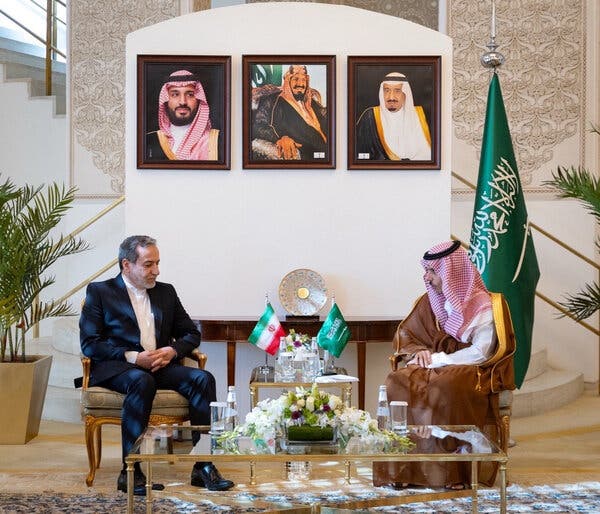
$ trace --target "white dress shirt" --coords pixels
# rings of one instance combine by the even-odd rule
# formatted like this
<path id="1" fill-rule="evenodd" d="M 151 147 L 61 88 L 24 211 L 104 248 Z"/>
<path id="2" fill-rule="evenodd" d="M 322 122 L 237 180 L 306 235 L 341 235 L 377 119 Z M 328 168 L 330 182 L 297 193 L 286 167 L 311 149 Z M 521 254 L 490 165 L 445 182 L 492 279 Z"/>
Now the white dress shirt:
<path id="1" fill-rule="evenodd" d="M 156 350 L 156 343 L 154 317 L 151 307 L 149 296 L 146 289 L 139 289 L 132 285 L 124 275 L 122 275 L 131 302 L 135 313 L 137 322 L 140 330 L 140 344 L 146 351 Z M 128 362 L 135 364 L 139 352 L 135 351 L 127 351 L 124 356 Z"/>

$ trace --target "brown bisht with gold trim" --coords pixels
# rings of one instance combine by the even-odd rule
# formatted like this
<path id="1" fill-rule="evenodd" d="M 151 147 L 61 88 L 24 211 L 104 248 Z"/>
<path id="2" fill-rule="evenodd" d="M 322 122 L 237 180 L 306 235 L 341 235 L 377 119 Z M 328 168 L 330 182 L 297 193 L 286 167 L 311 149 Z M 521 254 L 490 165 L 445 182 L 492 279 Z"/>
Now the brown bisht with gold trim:
<path id="1" fill-rule="evenodd" d="M 507 441 L 501 439 L 501 421 L 499 417 L 499 391 L 514 389 L 513 355 L 515 351 L 515 340 L 509 309 L 502 295 L 498 293 L 490 293 L 496 336 L 495 350 L 490 358 L 482 364 L 460 365 L 450 365 L 431 369 L 406 365 L 417 351 L 426 349 L 435 352 L 452 353 L 468 346 L 447 334 L 437 323 L 426 294 L 419 298 L 408 317 L 399 325 L 393 343 L 395 352 L 390 358 L 393 371 L 387 376 L 386 383 L 389 400 L 403 400 L 408 402 L 408 423 L 412 425 L 476 425 L 491 439 L 505 449 Z M 437 486 L 470 482 L 470 463 L 410 462 L 373 463 L 373 483 L 377 486 L 400 484 L 409 484 Z M 416 448 L 411 453 L 450 452 L 459 447 L 461 442 L 451 437 L 442 440 L 433 438 L 418 440 Z M 479 464 L 479 482 L 492 486 L 499 464 L 490 462 Z"/>

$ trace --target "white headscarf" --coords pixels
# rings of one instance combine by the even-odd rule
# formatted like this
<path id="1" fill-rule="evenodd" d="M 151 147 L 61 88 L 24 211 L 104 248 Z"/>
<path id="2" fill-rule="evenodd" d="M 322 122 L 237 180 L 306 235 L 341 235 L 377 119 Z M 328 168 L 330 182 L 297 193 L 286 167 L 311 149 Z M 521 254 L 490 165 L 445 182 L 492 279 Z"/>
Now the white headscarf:
<path id="1" fill-rule="evenodd" d="M 432 158 L 430 145 L 426 138 L 414 105 L 411 87 L 403 74 L 396 72 L 388 74 L 380 84 L 379 95 L 381 117 L 385 141 L 389 147 L 400 159 L 421 160 L 428 160 Z M 402 90 L 405 95 L 404 107 L 393 113 L 386 108 L 383 93 L 383 83 L 394 84 L 402 83 Z"/>
<path id="2" fill-rule="evenodd" d="M 464 336 L 476 317 L 492 309 L 490 294 L 483 282 L 479 273 L 469 258 L 468 254 L 457 241 L 448 241 L 436 245 L 426 252 L 421 263 L 426 272 L 430 267 L 442 280 L 442 293 L 437 292 L 429 282 L 425 281 L 431 307 L 437 320 L 447 333 L 462 341 L 467 342 Z M 445 306 L 448 301 L 453 311 L 449 315 Z"/>

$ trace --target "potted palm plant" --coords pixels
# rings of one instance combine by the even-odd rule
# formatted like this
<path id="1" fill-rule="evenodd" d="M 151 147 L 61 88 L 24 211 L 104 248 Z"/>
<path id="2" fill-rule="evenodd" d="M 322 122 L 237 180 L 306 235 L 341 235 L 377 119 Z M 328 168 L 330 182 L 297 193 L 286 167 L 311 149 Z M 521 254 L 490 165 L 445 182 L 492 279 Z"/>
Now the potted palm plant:
<path id="1" fill-rule="evenodd" d="M 580 201 L 593 216 L 600 222 L 600 180 L 589 171 L 581 167 L 558 167 L 557 171 L 553 173 L 552 178 L 544 184 L 557 188 L 559 198 L 572 198 Z M 591 284 L 587 284 L 577 293 L 567 295 L 561 304 L 576 320 L 582 320 L 591 316 L 600 309 L 600 286 L 596 281 Z M 600 126 L 592 126 L 591 132 L 600 135 Z M 600 238 L 596 242 L 596 246 L 600 249 Z"/>
<path id="2" fill-rule="evenodd" d="M 37 435 L 53 356 L 28 355 L 26 351 L 26 336 L 29 330 L 43 319 L 72 313 L 67 301 L 39 300 L 41 293 L 55 282 L 54 276 L 48 274 L 49 268 L 62 257 L 84 251 L 88 245 L 80 239 L 60 236 L 55 239 L 52 232 L 64 216 L 74 199 L 75 189 L 54 184 L 47 186 L 17 186 L 9 179 L 0 184 L 0 410 L 3 414 L 0 418 L 0 444 L 24 444 Z"/>

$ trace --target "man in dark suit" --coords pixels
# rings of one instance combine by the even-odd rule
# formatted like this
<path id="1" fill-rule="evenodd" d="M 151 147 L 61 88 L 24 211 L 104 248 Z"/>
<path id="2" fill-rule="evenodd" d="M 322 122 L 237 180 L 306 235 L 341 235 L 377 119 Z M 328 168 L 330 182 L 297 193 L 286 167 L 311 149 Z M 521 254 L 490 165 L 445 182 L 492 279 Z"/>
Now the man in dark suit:
<path id="1" fill-rule="evenodd" d="M 190 420 L 192 425 L 210 425 L 210 402 L 216 399 L 215 379 L 209 372 L 178 364 L 179 360 L 188 355 L 200 345 L 201 335 L 183 307 L 172 285 L 155 281 L 159 274 L 159 252 L 155 239 L 147 236 L 130 236 L 121 243 L 118 256 L 121 273 L 113 279 L 89 284 L 80 320 L 80 341 L 83 354 L 92 359 L 90 386 L 98 385 L 125 394 L 122 415 L 122 462 L 147 426 L 156 389 L 172 389 L 188 399 L 190 406 Z M 223 478 L 211 462 L 197 462 L 192 471 L 190 484 L 212 490 L 228 490 L 235 484 Z M 135 475 L 135 495 L 144 495 L 146 478 L 136 462 Z M 118 490 L 127 491 L 127 477 L 124 464 L 117 483 Z M 194 433 L 194 444 L 199 440 L 200 434 Z M 153 484 L 154 489 L 163 489 L 162 484 Z"/>

